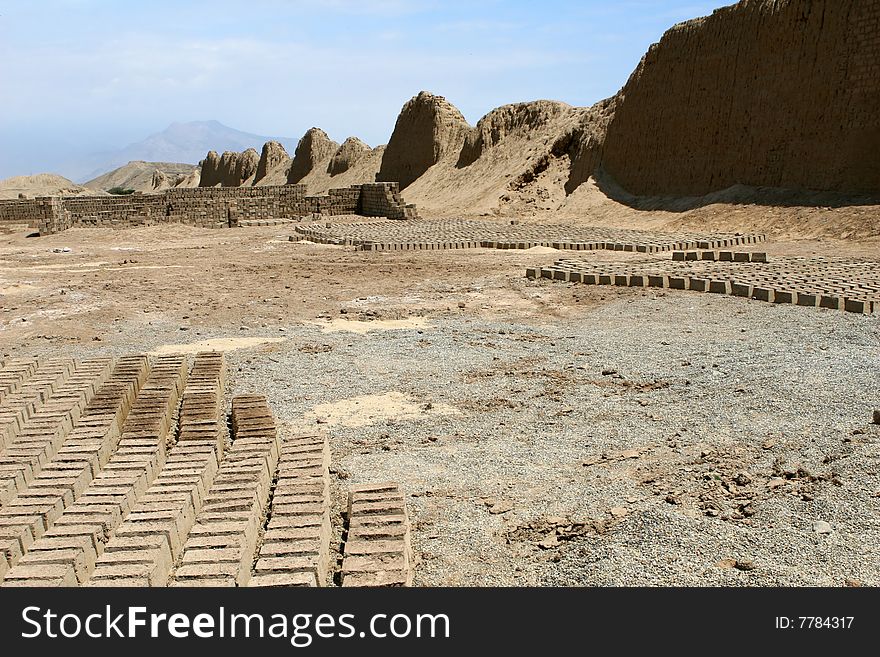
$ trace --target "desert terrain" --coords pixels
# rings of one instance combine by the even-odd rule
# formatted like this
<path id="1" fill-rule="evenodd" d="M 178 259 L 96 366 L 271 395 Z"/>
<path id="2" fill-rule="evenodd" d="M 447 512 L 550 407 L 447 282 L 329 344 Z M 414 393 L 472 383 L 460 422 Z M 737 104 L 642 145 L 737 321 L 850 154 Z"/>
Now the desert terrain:
<path id="1" fill-rule="evenodd" d="M 880 586 L 880 323 L 880 91 L 876 80 L 880 3 L 747 0 L 673 27 L 647 53 L 618 95 L 586 108 L 543 99 L 498 107 L 471 126 L 447 98 L 423 91 L 404 104 L 387 144 L 372 147 L 352 135 L 338 143 L 317 126 L 306 131 L 292 155 L 276 140 L 257 150 L 208 152 L 198 165 L 134 162 L 79 187 L 57 175 L 6 180 L 0 216 L 0 546 L 2 585 L 812 586 Z M 124 199 L 106 194 L 109 185 L 136 190 Z"/>

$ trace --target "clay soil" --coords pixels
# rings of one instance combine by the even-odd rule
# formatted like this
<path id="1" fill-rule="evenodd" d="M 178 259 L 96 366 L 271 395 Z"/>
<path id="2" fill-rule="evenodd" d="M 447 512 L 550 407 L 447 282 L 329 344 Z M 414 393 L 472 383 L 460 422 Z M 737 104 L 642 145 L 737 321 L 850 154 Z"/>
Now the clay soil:
<path id="1" fill-rule="evenodd" d="M 872 424 L 880 341 L 876 318 L 685 292 L 594 287 L 524 279 L 525 268 L 552 263 L 558 255 L 550 250 L 377 253 L 289 240 L 285 226 L 211 231 L 178 225 L 123 230 L 77 229 L 42 238 L 0 233 L 0 357 L 45 354 L 76 356 L 216 348 L 228 350 L 232 392 L 266 393 L 284 431 L 320 422 L 330 430 L 337 502 L 349 483 L 394 480 L 408 493 L 418 585 L 681 584 L 781 585 L 798 584 L 880 584 L 880 463 L 877 456 L 880 428 Z M 879 260 L 880 244 L 788 236 L 760 247 L 773 255 L 843 255 Z M 596 261 L 629 258 L 631 254 L 600 252 L 588 255 Z"/>

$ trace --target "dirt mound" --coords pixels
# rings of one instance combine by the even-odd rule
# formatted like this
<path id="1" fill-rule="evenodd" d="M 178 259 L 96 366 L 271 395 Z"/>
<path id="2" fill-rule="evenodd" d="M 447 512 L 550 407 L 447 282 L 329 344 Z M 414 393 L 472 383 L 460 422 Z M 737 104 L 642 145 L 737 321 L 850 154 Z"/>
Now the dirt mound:
<path id="1" fill-rule="evenodd" d="M 192 164 L 159 162 L 132 161 L 125 165 L 85 183 L 84 186 L 92 189 L 105 191 L 117 187 L 143 192 L 153 191 L 167 188 L 173 185 L 178 178 L 191 174 L 195 168 Z"/>
<path id="2" fill-rule="evenodd" d="M 457 158 L 471 127 L 459 111 L 443 97 L 423 91 L 403 105 L 383 158 L 377 181 L 398 181 L 401 188 L 407 187 L 451 152 Z"/>
<path id="3" fill-rule="evenodd" d="M 255 185 L 265 178 L 281 164 L 290 162 L 290 158 L 286 150 L 283 145 L 276 141 L 268 141 L 263 146 L 252 184 Z"/>
<path id="4" fill-rule="evenodd" d="M 88 195 L 98 193 L 94 190 L 76 184 L 68 179 L 56 174 L 45 173 L 28 176 L 18 176 L 0 180 L 0 199 L 15 199 L 23 195 L 31 198 L 43 196 L 74 195 Z"/>
<path id="5" fill-rule="evenodd" d="M 368 145 L 356 137 L 349 137 L 342 144 L 333 156 L 327 169 L 328 173 L 332 176 L 338 175 L 350 169 L 359 160 L 371 150 Z"/>
<path id="6" fill-rule="evenodd" d="M 735 5 L 716 10 L 711 16 L 676 25 L 651 47 L 623 89 L 604 144 L 603 167 L 630 193 L 642 195 L 701 195 L 737 184 L 873 194 L 880 190 L 880 42 L 877 37 L 880 20 L 880 0 L 744 0 Z"/>
<path id="7" fill-rule="evenodd" d="M 327 162 L 337 150 L 339 145 L 331 140 L 325 132 L 319 128 L 313 127 L 308 130 L 298 143 L 288 175 L 287 184 L 294 184 L 299 182 L 312 171 L 318 168 L 326 168 Z"/>

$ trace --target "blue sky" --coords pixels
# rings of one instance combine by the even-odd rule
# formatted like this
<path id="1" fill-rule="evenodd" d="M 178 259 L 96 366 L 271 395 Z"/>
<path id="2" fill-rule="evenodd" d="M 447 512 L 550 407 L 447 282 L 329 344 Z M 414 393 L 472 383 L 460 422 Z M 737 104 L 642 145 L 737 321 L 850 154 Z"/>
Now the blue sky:
<path id="1" fill-rule="evenodd" d="M 365 0 L 249 0 L 114 2 L 103 0 L 0 1 L 0 176 L 38 172 L 50 152 L 91 152 L 124 146 L 177 121 L 216 119 L 232 127 L 257 134 L 297 137 L 314 124 L 323 128 L 337 141 L 354 134 L 373 145 L 387 142 L 402 103 L 422 89 L 446 96 L 473 124 L 490 109 L 506 103 L 548 98 L 586 106 L 617 92 L 648 47 L 673 23 L 703 15 L 729 2 L 689 0 L 551 1 Z"/>

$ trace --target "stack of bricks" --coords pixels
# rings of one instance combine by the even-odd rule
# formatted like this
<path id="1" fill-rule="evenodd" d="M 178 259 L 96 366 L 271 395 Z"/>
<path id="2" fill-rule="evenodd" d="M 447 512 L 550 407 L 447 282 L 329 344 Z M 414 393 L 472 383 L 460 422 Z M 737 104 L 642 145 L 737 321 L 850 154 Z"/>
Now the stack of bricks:
<path id="1" fill-rule="evenodd" d="M 171 586 L 245 586 L 249 582 L 259 535 L 261 530 L 279 457 L 279 444 L 274 418 L 263 396 L 246 395 L 233 398 L 232 411 L 234 441 L 220 468 L 184 546 L 182 557 L 171 581 Z"/>
<path id="2" fill-rule="evenodd" d="M 0 576 L 24 554 L 34 541 L 56 521 L 61 513 L 77 499 L 108 460 L 119 439 L 122 422 L 146 375 L 146 359 L 142 357 L 121 357 L 117 363 L 110 378 L 100 389 L 85 408 L 75 429 L 68 435 L 52 462 L 48 463 L 30 485 L 0 511 L 0 542 L 7 556 L 6 560 L 0 559 Z M 50 551 L 33 553 L 32 565 L 60 564 L 65 554 Z"/>
<path id="3" fill-rule="evenodd" d="M 320 434 L 296 436 L 283 440 L 268 524 L 261 540 L 261 544 L 249 586 L 275 587 L 288 586 L 326 586 L 329 567 L 330 517 L 329 486 L 329 469 L 330 457 L 328 435 Z"/>
<path id="4" fill-rule="evenodd" d="M 40 473 L 45 465 L 50 462 L 88 404 L 111 373 L 111 359 L 101 358 L 75 363 L 71 375 L 40 404 L 31 413 L 20 413 L 21 422 L 13 438 L 7 440 L 5 448 L 0 454 L 0 503 L 4 503 L 28 486 Z M 13 394 L 8 398 L 12 403 L 7 408 L 16 408 Z M 17 406 L 22 412 L 28 409 Z"/>
<path id="5" fill-rule="evenodd" d="M 392 220 L 413 219 L 418 217 L 415 205 L 405 203 L 401 196 L 398 182 L 381 182 L 360 185 L 360 214 L 367 216 L 382 216 Z"/>
<path id="6" fill-rule="evenodd" d="M 411 586 L 413 579 L 413 561 L 410 537 L 410 529 L 404 497 L 393 483 L 363 485 L 355 487 L 350 492 L 348 512 L 348 531 L 345 543 L 342 571 L 342 587 L 405 586 Z"/>
<path id="7" fill-rule="evenodd" d="M 114 532 L 98 558 L 88 583 L 93 586 L 163 586 L 167 584 L 173 565 L 183 550 L 183 546 L 221 461 L 221 409 L 226 367 L 221 353 L 201 353 L 196 356 L 184 393 L 178 425 L 178 437 L 158 475 Z"/>
<path id="8" fill-rule="evenodd" d="M 107 541 L 155 477 L 165 460 L 166 440 L 182 386 L 186 377 L 186 358 L 177 355 L 158 358 L 123 423 L 122 434 L 105 465 L 73 503 L 64 510 L 54 523 L 46 516 L 36 518 L 28 528 L 34 534 L 18 533 L 18 553 L 9 552 L 14 545 L 6 544 L 10 569 L 5 576 L 3 586 L 74 586 L 86 582 Z"/>

